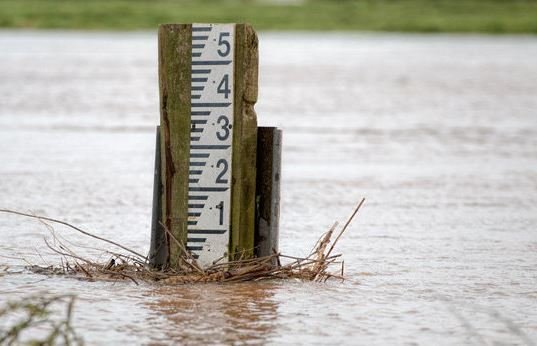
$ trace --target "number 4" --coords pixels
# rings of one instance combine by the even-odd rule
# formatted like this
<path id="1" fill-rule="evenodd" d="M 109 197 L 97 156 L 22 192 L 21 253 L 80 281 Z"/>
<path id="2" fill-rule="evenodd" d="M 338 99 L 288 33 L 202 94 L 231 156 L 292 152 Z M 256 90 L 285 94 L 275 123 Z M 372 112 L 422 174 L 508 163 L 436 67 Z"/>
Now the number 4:
<path id="1" fill-rule="evenodd" d="M 229 87 L 229 75 L 227 74 L 225 74 L 223 78 L 219 84 L 217 88 L 217 93 L 224 94 L 225 98 L 227 99 L 231 91 Z"/>

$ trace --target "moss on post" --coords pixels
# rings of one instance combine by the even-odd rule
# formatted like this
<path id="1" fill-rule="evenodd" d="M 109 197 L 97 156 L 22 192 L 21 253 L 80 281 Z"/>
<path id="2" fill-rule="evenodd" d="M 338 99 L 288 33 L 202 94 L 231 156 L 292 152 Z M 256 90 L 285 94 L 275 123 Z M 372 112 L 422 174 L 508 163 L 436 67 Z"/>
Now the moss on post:
<path id="1" fill-rule="evenodd" d="M 253 256 L 254 242 L 255 212 L 256 162 L 257 130 L 257 121 L 254 106 L 257 100 L 258 90 L 258 38 L 252 27 L 247 24 L 237 24 L 235 34 L 234 101 L 234 125 L 232 171 L 232 197 L 231 234 L 230 255 L 235 258 L 239 257 L 248 258 Z"/>
<path id="2" fill-rule="evenodd" d="M 162 219 L 165 226 L 184 246 L 187 240 L 188 186 L 189 152 L 190 148 L 190 121 L 191 99 L 190 93 L 191 83 L 191 50 L 192 34 L 191 25 L 179 24 L 166 24 L 160 26 L 158 35 L 160 104 L 161 140 L 162 206 Z M 168 252 L 168 266 L 176 267 L 182 254 L 182 250 L 167 236 Z"/>

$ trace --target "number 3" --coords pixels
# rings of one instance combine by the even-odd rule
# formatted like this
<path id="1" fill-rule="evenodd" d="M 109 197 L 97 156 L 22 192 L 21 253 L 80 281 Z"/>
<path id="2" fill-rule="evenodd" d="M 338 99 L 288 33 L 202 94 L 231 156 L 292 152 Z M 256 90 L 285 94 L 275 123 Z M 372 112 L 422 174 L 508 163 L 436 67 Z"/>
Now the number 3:
<path id="1" fill-rule="evenodd" d="M 229 136 L 230 132 L 229 127 L 229 120 L 225 115 L 221 115 L 218 119 L 217 122 L 221 127 L 221 128 L 224 132 L 222 133 L 219 131 L 216 132 L 216 135 L 219 140 L 226 140 Z M 224 123 L 221 125 L 222 121 Z"/>
<path id="2" fill-rule="evenodd" d="M 229 75 L 227 74 L 225 74 L 222 79 L 217 88 L 217 93 L 221 94 L 225 94 L 224 95 L 227 100 L 230 93 L 231 93 L 231 89 L 229 87 Z"/>

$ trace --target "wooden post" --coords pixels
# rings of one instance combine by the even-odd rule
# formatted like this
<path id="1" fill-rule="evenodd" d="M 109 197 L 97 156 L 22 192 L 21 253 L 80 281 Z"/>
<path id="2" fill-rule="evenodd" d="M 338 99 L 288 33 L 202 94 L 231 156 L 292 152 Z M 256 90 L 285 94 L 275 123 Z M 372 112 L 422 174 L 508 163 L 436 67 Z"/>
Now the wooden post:
<path id="1" fill-rule="evenodd" d="M 165 226 L 175 238 L 185 246 L 187 241 L 187 215 L 189 156 L 190 141 L 191 83 L 191 66 L 192 36 L 191 25 L 183 24 L 167 24 L 160 26 L 158 38 L 159 64 L 160 108 L 161 132 L 161 168 L 163 189 L 162 194 L 162 219 Z M 182 254 L 182 249 L 167 237 L 168 251 L 168 262 L 171 267 L 177 267 Z"/>
<path id="2" fill-rule="evenodd" d="M 252 257 L 254 253 L 255 205 L 256 170 L 257 120 L 254 108 L 258 94 L 258 38 L 252 27 L 247 24 L 237 24 L 235 34 L 235 94 L 234 125 L 232 173 L 232 209 L 231 254 L 235 259 Z"/>
<path id="3" fill-rule="evenodd" d="M 226 25 L 200 24 L 191 25 L 167 24 L 159 27 L 159 83 L 160 87 L 161 141 L 162 219 L 165 226 L 183 246 L 178 246 L 167 237 L 169 265 L 174 269 L 179 263 L 183 247 L 192 251 L 195 258 L 203 254 L 200 258 L 207 266 L 217 253 L 231 259 L 252 257 L 254 253 L 257 122 L 254 105 L 257 100 L 258 52 L 258 38 L 252 27 L 246 24 Z M 218 245 L 210 242 L 220 236 Z"/>
<path id="4" fill-rule="evenodd" d="M 255 241 L 256 249 L 255 253 L 256 257 L 263 257 L 271 255 L 278 252 L 279 242 L 280 187 L 281 167 L 281 145 L 282 139 L 280 130 L 274 127 L 258 127 L 258 134 L 257 157 L 257 176 L 256 197 L 257 203 L 256 224 Z"/>

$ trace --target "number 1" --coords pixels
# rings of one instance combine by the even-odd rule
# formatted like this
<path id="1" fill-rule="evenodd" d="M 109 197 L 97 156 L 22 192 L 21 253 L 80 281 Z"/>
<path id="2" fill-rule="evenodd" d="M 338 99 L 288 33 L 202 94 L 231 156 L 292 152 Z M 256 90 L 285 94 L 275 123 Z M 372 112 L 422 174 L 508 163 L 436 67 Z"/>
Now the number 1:
<path id="1" fill-rule="evenodd" d="M 220 210 L 219 217 L 219 224 L 222 225 L 223 225 L 224 211 L 224 202 L 222 201 L 215 207 L 218 208 Z"/>

